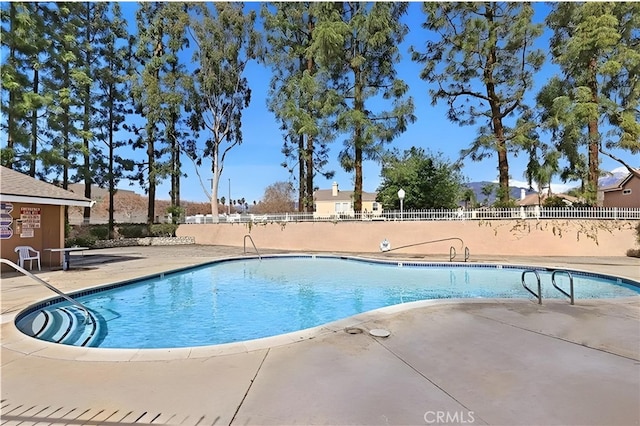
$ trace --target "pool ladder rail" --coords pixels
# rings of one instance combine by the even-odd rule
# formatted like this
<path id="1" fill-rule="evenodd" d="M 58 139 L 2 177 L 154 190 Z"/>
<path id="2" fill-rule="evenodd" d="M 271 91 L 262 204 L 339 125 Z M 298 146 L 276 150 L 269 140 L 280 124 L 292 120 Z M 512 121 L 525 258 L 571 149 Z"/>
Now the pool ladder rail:
<path id="1" fill-rule="evenodd" d="M 569 298 L 571 306 L 575 304 L 574 289 L 573 276 L 570 271 L 564 270 L 553 270 L 551 277 L 552 283 L 553 286 L 564 295 Z M 523 271 L 521 278 L 522 285 L 528 292 L 538 299 L 538 304 L 542 304 L 542 292 L 540 276 L 537 270 L 533 269 L 530 269 Z M 557 273 L 566 274 L 569 278 L 570 289 L 568 293 L 557 285 L 555 278 Z M 526 275 L 529 273 L 533 273 L 535 275 L 537 283 L 537 293 L 526 285 Z"/>
<path id="2" fill-rule="evenodd" d="M 8 265 L 24 275 L 39 283 L 60 296 L 73 306 L 66 308 L 61 308 L 59 313 L 51 314 L 41 309 L 26 315 L 17 325 L 19 329 L 30 336 L 53 342 L 67 344 L 76 344 L 80 346 L 90 345 L 100 335 L 100 328 L 97 320 L 86 306 L 40 278 L 11 261 L 1 257 L 0 262 Z M 54 323 L 63 322 L 66 327 L 58 328 L 54 327 Z"/>
<path id="3" fill-rule="evenodd" d="M 247 252 L 246 247 L 247 247 L 246 243 L 247 239 L 249 239 L 254 249 L 257 254 L 259 259 L 261 260 L 261 256 L 250 234 L 246 234 L 244 237 L 244 239 L 243 243 L 244 249 L 243 251 L 246 256 Z"/>

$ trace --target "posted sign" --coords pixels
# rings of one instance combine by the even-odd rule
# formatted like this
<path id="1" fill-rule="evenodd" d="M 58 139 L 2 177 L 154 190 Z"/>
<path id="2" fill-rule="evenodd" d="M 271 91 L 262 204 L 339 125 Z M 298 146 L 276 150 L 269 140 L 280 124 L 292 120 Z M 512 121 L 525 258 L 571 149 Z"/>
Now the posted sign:
<path id="1" fill-rule="evenodd" d="M 13 224 L 13 218 L 10 213 L 13 211 L 13 203 L 6 203 L 2 202 L 4 203 L 0 203 L 0 239 L 10 239 L 13 235 L 12 222 Z"/>

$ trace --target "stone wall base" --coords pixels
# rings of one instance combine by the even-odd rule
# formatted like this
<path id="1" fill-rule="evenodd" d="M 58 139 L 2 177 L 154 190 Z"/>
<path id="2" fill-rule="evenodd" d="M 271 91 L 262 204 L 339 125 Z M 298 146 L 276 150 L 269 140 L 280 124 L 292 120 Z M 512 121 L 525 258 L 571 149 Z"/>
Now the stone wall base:
<path id="1" fill-rule="evenodd" d="M 95 248 L 110 248 L 119 247 L 142 246 L 161 246 L 184 245 L 188 245 L 195 244 L 195 237 L 189 236 L 182 236 L 180 237 L 152 237 L 130 238 L 103 240 L 96 241 Z"/>

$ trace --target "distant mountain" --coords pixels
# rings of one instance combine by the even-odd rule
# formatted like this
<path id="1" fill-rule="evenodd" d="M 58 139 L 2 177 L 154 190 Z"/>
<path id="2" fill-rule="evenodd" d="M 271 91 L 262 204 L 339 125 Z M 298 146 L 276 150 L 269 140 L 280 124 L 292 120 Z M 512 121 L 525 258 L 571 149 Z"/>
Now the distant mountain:
<path id="1" fill-rule="evenodd" d="M 603 172 L 606 174 L 598 179 L 598 184 L 600 188 L 605 188 L 617 185 L 620 181 L 628 176 L 629 172 L 625 167 L 619 167 L 609 172 Z"/>
<path id="2" fill-rule="evenodd" d="M 477 202 L 483 204 L 491 204 L 495 202 L 496 198 L 496 194 L 498 187 L 498 183 L 485 181 L 480 182 L 471 182 L 465 185 L 465 186 L 469 188 L 474 192 Z M 519 200 L 523 189 L 525 192 L 525 196 L 530 194 L 537 193 L 537 191 L 530 189 L 526 187 L 510 186 L 510 197 L 515 200 Z M 483 194 L 483 188 L 488 186 L 492 186 L 493 190 L 489 196 Z"/>

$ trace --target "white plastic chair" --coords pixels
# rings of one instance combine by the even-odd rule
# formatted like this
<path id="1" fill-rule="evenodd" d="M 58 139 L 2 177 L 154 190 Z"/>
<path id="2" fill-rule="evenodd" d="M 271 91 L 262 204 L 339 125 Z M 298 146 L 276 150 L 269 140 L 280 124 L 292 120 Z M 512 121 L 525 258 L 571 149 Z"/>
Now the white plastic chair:
<path id="1" fill-rule="evenodd" d="M 41 271 L 40 256 L 40 252 L 36 250 L 29 246 L 17 246 L 14 251 L 17 252 L 19 257 L 19 266 L 24 268 L 24 264 L 25 260 L 30 260 L 30 269 L 32 269 L 34 259 L 38 261 L 38 270 Z"/>

